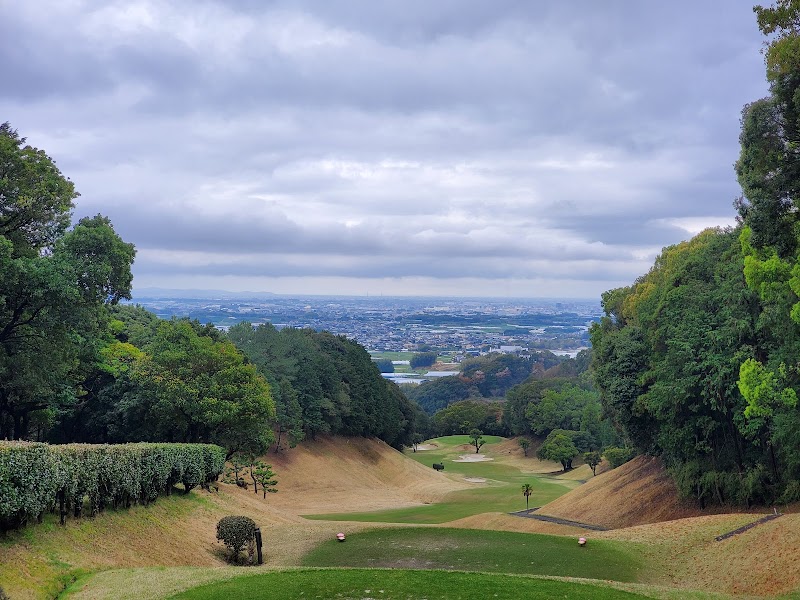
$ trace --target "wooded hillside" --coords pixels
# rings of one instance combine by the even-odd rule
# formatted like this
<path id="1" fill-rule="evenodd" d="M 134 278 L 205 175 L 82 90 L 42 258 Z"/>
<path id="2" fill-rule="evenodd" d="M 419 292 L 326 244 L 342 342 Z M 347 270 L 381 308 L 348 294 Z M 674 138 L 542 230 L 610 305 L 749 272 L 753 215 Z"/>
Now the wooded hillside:
<path id="1" fill-rule="evenodd" d="M 733 230 L 709 230 L 684 243 L 664 249 L 651 270 L 632 285 L 603 294 L 604 320 L 590 331 L 595 354 L 594 370 L 604 408 L 639 451 L 661 455 L 683 495 L 696 498 L 702 504 L 791 502 L 800 499 L 800 411 L 797 400 L 800 383 L 800 299 L 800 155 L 796 152 L 800 125 L 799 7 L 793 2 L 780 1 L 774 8 L 755 7 L 761 32 L 771 37 L 765 55 L 771 95 L 746 106 L 742 112 L 741 155 L 735 167 L 744 195 L 737 203 L 740 224 Z"/>

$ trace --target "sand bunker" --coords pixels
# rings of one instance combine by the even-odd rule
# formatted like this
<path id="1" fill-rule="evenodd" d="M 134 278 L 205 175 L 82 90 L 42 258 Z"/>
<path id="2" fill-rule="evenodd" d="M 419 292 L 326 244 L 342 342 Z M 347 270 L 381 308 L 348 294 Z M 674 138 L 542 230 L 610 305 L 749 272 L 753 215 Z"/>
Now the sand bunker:
<path id="1" fill-rule="evenodd" d="M 487 480 L 485 478 L 475 477 L 465 477 L 464 480 L 471 483 L 485 483 Z"/>
<path id="2" fill-rule="evenodd" d="M 417 451 L 432 450 L 437 448 L 439 447 L 435 444 L 420 444 L 416 446 Z"/>
<path id="3" fill-rule="evenodd" d="M 454 462 L 481 462 L 494 460 L 495 459 L 489 458 L 482 454 L 469 454 L 465 455 L 460 455 L 460 458 L 452 461 Z"/>

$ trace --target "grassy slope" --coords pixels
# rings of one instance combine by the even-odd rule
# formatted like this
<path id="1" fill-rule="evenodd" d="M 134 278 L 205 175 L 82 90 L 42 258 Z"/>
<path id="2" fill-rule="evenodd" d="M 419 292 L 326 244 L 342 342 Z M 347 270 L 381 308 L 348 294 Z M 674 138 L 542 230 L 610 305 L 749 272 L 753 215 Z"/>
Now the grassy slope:
<path id="1" fill-rule="evenodd" d="M 658 459 L 640 456 L 616 469 L 588 478 L 586 484 L 542 507 L 540 513 L 588 523 L 593 523 L 611 528 L 618 528 L 710 514 L 688 503 L 680 502 L 676 487 Z"/>

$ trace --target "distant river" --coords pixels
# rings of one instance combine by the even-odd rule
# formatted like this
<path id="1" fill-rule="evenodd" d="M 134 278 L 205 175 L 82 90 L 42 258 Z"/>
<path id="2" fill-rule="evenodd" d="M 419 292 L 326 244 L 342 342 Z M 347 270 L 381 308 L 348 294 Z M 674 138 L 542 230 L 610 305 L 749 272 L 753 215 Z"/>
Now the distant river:
<path id="1" fill-rule="evenodd" d="M 400 384 L 408 383 L 419 384 L 429 380 L 428 378 L 421 377 L 414 375 L 405 374 L 401 373 L 382 373 L 383 377 L 390 380 L 399 385 Z"/>

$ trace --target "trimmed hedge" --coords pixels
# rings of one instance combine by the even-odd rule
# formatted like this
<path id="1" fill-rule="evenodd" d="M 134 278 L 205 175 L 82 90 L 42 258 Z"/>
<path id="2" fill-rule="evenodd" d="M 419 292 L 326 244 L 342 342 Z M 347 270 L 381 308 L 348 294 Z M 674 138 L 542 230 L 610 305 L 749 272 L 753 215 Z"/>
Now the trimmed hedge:
<path id="1" fill-rule="evenodd" d="M 133 503 L 147 504 L 163 493 L 170 494 L 174 484 L 182 483 L 187 494 L 194 487 L 215 481 L 224 469 L 225 451 L 219 446 L 203 444 L 137 443 L 117 445 L 98 445 L 82 444 L 50 445 L 41 443 L 0 441 L 0 531 L 18 528 L 33 520 L 40 520 L 45 512 L 57 510 L 70 511 L 78 518 L 87 499 L 93 515 L 110 505 L 128 507 Z"/>

